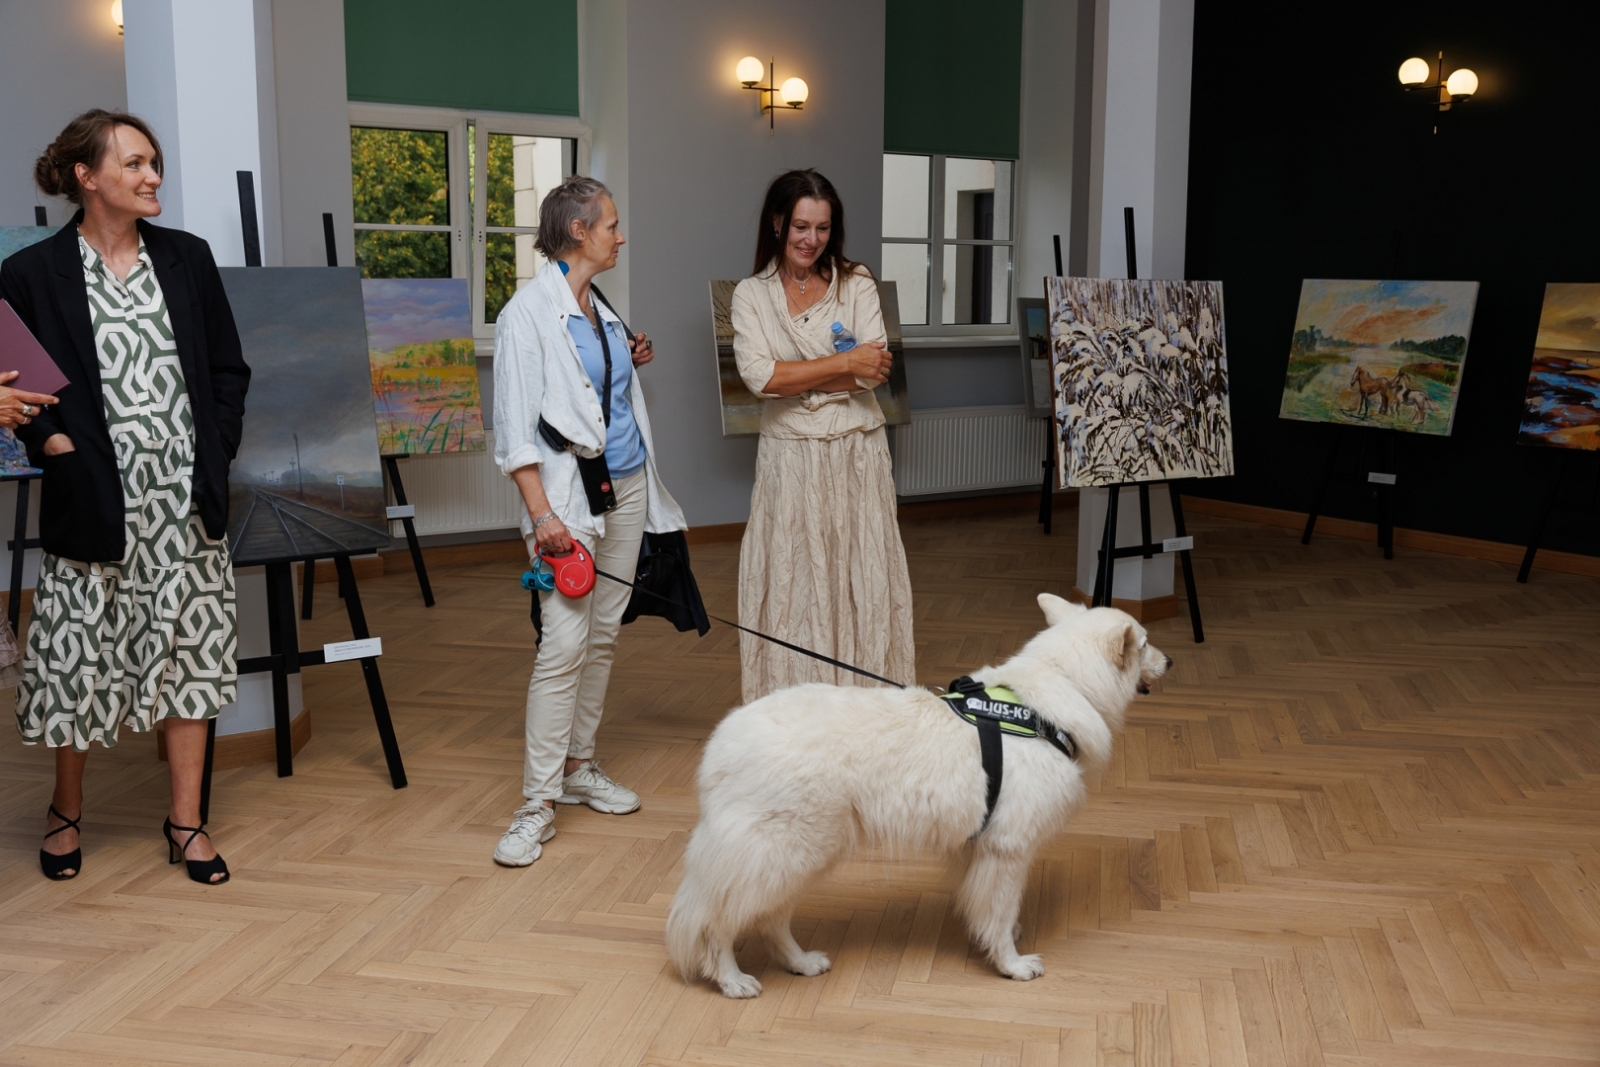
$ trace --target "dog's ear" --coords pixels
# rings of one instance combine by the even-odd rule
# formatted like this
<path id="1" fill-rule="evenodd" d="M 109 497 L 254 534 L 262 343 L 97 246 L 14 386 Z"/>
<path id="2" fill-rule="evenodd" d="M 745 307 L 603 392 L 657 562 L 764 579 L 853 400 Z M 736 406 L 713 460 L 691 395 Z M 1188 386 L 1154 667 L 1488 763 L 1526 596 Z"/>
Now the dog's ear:
<path id="1" fill-rule="evenodd" d="M 1083 605 L 1071 602 L 1060 597 L 1049 593 L 1042 593 L 1038 595 L 1037 601 L 1045 616 L 1048 625 L 1053 626 L 1065 619 L 1088 610 Z"/>
<path id="2" fill-rule="evenodd" d="M 1126 668 L 1129 663 L 1137 659 L 1139 652 L 1138 644 L 1139 636 L 1135 627 L 1131 622 L 1111 632 L 1109 639 L 1109 655 L 1115 667 L 1120 670 Z"/>

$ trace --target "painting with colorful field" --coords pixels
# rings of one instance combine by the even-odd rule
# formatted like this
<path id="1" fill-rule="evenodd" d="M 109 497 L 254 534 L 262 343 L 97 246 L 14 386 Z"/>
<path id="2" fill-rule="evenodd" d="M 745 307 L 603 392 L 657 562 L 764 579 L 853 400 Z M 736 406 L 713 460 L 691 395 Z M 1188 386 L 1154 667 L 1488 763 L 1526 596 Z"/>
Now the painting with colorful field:
<path id="1" fill-rule="evenodd" d="M 368 278 L 361 281 L 367 321 L 369 358 L 381 454 L 385 455 L 480 451 L 486 447 L 467 280 L 458 278 Z"/>
<path id="2" fill-rule="evenodd" d="M 1280 409 L 1280 418 L 1359 425 L 1447 436 L 1452 428 L 1479 283 L 1473 282 L 1305 279 L 1303 283 Z"/>
<path id="3" fill-rule="evenodd" d="M 1600 283 L 1551 283 L 1547 284 L 1519 434 L 1519 443 L 1591 450 L 1600 449 Z"/>

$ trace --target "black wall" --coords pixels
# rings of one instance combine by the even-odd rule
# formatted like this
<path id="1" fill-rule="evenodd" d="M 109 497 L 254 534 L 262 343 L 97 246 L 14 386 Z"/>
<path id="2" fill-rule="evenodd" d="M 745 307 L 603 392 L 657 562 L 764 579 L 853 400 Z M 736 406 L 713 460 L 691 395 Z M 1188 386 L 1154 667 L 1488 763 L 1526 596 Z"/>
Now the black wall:
<path id="1" fill-rule="evenodd" d="M 1596 49 L 1600 4 L 1535 0 L 1492 4 L 1232 3 L 1198 0 L 1195 24 L 1186 276 L 1224 281 L 1237 473 L 1234 478 L 1191 483 L 1189 492 L 1291 510 L 1307 509 L 1332 441 L 1342 436 L 1348 469 L 1377 469 L 1387 437 L 1394 439 L 1397 525 L 1516 543 L 1527 538 L 1538 496 L 1553 476 L 1561 451 L 1515 444 L 1545 282 L 1600 281 L 1600 88 Z M 1301 280 L 1307 278 L 1478 280 L 1480 289 L 1452 437 L 1444 438 L 1296 422 L 1277 418 Z M 1408 55 L 1432 60 L 1442 48 L 1448 69 L 1467 66 L 1480 75 L 1479 95 L 1441 115 L 1420 93 L 1403 93 L 1396 72 Z M 1600 530 L 1558 516 L 1545 544 L 1600 555 Z M 1349 483 L 1332 491 L 1324 513 L 1371 520 L 1374 508 L 1366 490 Z M 1585 501 L 1598 456 L 1579 452 L 1569 464 L 1568 501 Z"/>

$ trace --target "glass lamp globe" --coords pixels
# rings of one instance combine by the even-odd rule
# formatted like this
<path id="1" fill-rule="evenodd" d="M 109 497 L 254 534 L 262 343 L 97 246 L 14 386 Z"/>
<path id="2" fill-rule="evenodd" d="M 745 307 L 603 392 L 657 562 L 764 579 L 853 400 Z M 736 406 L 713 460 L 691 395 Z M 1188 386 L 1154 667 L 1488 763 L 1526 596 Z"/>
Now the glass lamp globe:
<path id="1" fill-rule="evenodd" d="M 798 108 L 802 106 L 808 98 L 809 91 L 806 81 L 797 77 L 786 79 L 780 88 L 780 96 L 783 102 L 791 107 Z"/>
<path id="2" fill-rule="evenodd" d="M 1411 86 L 1420 86 L 1428 80 L 1430 72 L 1430 67 L 1427 61 L 1416 57 L 1412 57 L 1403 62 L 1399 69 L 1399 79 L 1402 85 Z"/>
<path id="3" fill-rule="evenodd" d="M 124 27 L 123 0 L 112 0 L 110 7 L 110 13 L 112 21 L 121 32 Z"/>
<path id="4" fill-rule="evenodd" d="M 759 82 L 765 72 L 765 65 L 757 58 L 753 56 L 747 56 L 739 60 L 736 67 L 736 77 L 743 85 L 752 86 Z"/>
<path id="5" fill-rule="evenodd" d="M 1469 69 L 1462 68 L 1452 72 L 1446 82 L 1446 88 L 1452 97 L 1468 97 L 1474 94 L 1478 88 L 1478 79 L 1475 73 Z"/>

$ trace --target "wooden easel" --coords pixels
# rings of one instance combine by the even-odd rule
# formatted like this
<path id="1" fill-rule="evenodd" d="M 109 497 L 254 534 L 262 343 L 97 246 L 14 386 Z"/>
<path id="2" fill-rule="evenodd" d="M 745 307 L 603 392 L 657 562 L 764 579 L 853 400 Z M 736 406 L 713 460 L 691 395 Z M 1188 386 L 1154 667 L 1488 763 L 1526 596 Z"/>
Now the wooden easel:
<path id="1" fill-rule="evenodd" d="M 1572 450 L 1563 448 L 1561 458 L 1548 488 L 1516 579 L 1520 583 L 1527 583 L 1540 545 L 1552 514 L 1556 511 L 1562 484 L 1570 463 Z M 1592 518 L 1596 504 L 1600 499 L 1600 460 L 1597 460 L 1588 491 L 1588 513 Z"/>
<path id="2" fill-rule="evenodd" d="M 1158 553 L 1177 551 L 1181 563 L 1188 607 L 1195 643 L 1204 642 L 1203 623 L 1197 597 L 1191 555 L 1192 538 L 1188 535 L 1177 484 L 1172 481 L 1138 484 L 1141 522 L 1141 542 L 1136 545 L 1116 547 L 1119 491 L 1133 483 L 1120 483 L 1106 487 L 1109 493 L 1101 545 L 1097 553 L 1097 566 L 1091 606 L 1112 606 L 1115 561 L 1120 558 L 1141 557 L 1148 560 Z M 1168 489 L 1173 513 L 1175 537 L 1169 541 L 1152 542 L 1149 492 L 1151 484 L 1165 484 Z"/>
<path id="3" fill-rule="evenodd" d="M 41 547 L 39 539 L 26 537 L 29 509 L 30 482 L 42 478 L 42 472 L 27 472 L 23 473 L 0 475 L 0 483 L 13 482 L 17 488 L 17 499 L 15 511 L 14 538 L 6 544 L 11 554 L 7 615 L 13 634 L 17 634 L 20 621 L 24 574 L 25 553 L 29 549 Z"/>
<path id="4" fill-rule="evenodd" d="M 301 651 L 298 644 L 291 566 L 295 559 L 265 563 L 268 599 L 269 655 L 238 660 L 238 675 L 271 672 L 272 680 L 275 741 L 278 777 L 293 775 L 293 755 L 290 730 L 289 676 L 300 672 L 303 667 L 326 664 L 325 651 Z M 360 659 L 377 729 L 394 789 L 404 788 L 408 782 L 375 656 Z M 339 591 L 345 603 L 353 639 L 362 641 L 370 636 L 348 552 L 332 556 L 339 578 Z M 201 798 L 202 823 L 208 815 L 214 748 L 215 722 L 212 718 L 208 738 Z"/>
<path id="5" fill-rule="evenodd" d="M 415 531 L 414 509 L 408 502 L 397 464 L 398 459 L 410 458 L 409 453 L 383 457 L 389 480 L 395 494 L 395 506 L 387 510 L 402 512 L 390 518 L 398 518 L 402 523 L 425 606 L 432 607 L 435 603 L 421 548 Z M 303 565 L 301 618 L 312 619 L 316 559 L 306 559 Z M 332 213 L 322 213 L 327 265 L 333 267 L 338 266 Z"/>
<path id="6" fill-rule="evenodd" d="M 1092 606 L 1111 606 L 1113 601 L 1115 559 L 1138 556 L 1148 560 L 1158 553 L 1177 550 L 1182 565 L 1188 606 L 1195 642 L 1204 642 L 1203 625 L 1195 587 L 1191 555 L 1192 539 L 1188 534 L 1176 482 L 1165 480 L 1169 493 L 1174 520 L 1175 538 L 1159 543 L 1152 543 L 1149 497 L 1150 485 L 1164 482 L 1138 482 L 1141 522 L 1141 541 L 1139 545 L 1116 547 L 1119 491 L 1132 483 L 1119 483 L 1104 487 L 1109 491 L 1106 518 L 1098 557 L 1092 600 Z M 1127 278 L 1137 279 L 1134 217 L 1133 207 L 1124 207 Z M 1060 268 L 1058 240 L 1056 248 L 1058 273 Z"/>
<path id="7" fill-rule="evenodd" d="M 1378 469 L 1370 469 L 1363 475 L 1359 472 L 1340 472 L 1336 466 L 1344 437 L 1338 433 L 1344 427 L 1334 426 L 1335 435 L 1329 450 L 1322 477 L 1319 482 L 1302 536 L 1302 544 L 1309 545 L 1329 486 L 1335 480 L 1354 481 L 1372 486 L 1377 508 L 1378 544 L 1387 560 L 1392 560 L 1394 555 L 1393 520 L 1393 495 L 1397 482 L 1395 470 L 1395 431 L 1387 431 L 1382 440 L 1382 457 L 1378 462 Z"/>

